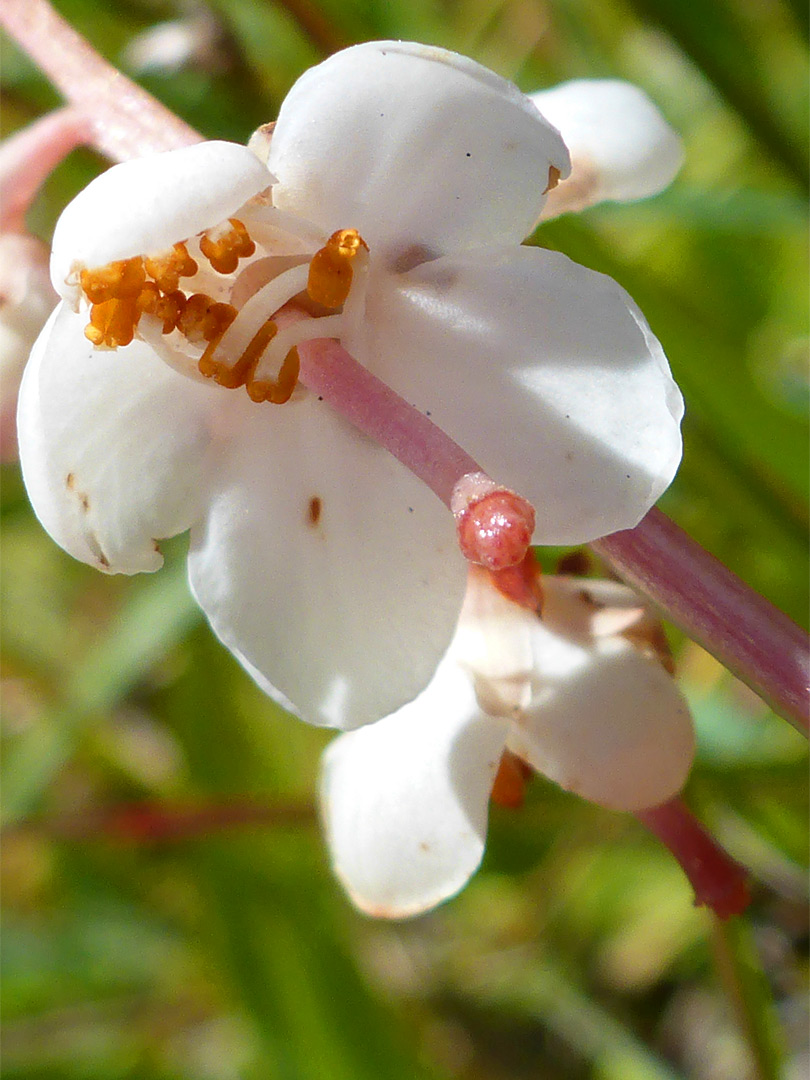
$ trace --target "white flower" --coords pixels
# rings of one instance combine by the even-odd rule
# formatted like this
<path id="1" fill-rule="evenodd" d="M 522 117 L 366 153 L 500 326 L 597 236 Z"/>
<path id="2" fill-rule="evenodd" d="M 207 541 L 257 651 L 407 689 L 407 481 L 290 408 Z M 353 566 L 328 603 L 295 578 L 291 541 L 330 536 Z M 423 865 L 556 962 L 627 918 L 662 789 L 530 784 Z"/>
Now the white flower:
<path id="1" fill-rule="evenodd" d="M 337 737 L 326 750 L 320 796 L 327 839 L 336 872 L 357 907 L 376 916 L 405 917 L 427 910 L 461 889 L 479 865 L 484 849 L 489 798 L 505 750 L 565 788 L 612 810 L 637 811 L 663 804 L 682 788 L 695 750 L 688 708 L 674 681 L 657 660 L 648 642 L 655 623 L 631 589 L 613 582 L 562 577 L 544 579 L 542 617 L 502 596 L 485 571 L 474 567 L 455 638 L 427 688 L 415 700 L 378 723 Z"/>
<path id="2" fill-rule="evenodd" d="M 565 141 L 571 156 L 571 175 L 551 193 L 542 215 L 546 219 L 565 212 L 580 210 L 605 200 L 630 201 L 646 198 L 659 193 L 671 183 L 684 161 L 681 141 L 646 94 L 636 86 L 619 80 L 582 80 L 571 80 L 553 88 L 528 95 L 544 117 L 557 127 Z"/>
<path id="3" fill-rule="evenodd" d="M 577 543 L 636 523 L 670 482 L 679 461 L 681 401 L 661 349 L 632 301 L 615 283 L 552 252 L 519 246 L 543 207 L 543 189 L 568 170 L 568 154 L 558 134 L 515 87 L 471 61 L 428 46 L 382 42 L 349 48 L 309 71 L 291 88 L 273 132 L 266 168 L 247 148 L 215 141 L 119 165 L 96 179 L 63 213 L 54 235 L 52 277 L 63 300 L 34 349 L 22 389 L 19 420 L 23 474 L 36 512 L 55 540 L 78 558 L 111 572 L 154 570 L 162 564 L 156 541 L 191 528 L 190 585 L 216 632 L 266 690 L 312 721 L 348 728 L 377 718 L 409 701 L 427 684 L 452 635 L 464 589 L 465 564 L 457 552 L 451 515 L 404 467 L 298 382 L 297 345 L 308 339 L 336 338 L 353 356 L 447 432 L 493 476 L 532 501 L 538 510 L 536 543 Z M 298 321 L 275 320 L 279 308 L 295 298 Z"/>

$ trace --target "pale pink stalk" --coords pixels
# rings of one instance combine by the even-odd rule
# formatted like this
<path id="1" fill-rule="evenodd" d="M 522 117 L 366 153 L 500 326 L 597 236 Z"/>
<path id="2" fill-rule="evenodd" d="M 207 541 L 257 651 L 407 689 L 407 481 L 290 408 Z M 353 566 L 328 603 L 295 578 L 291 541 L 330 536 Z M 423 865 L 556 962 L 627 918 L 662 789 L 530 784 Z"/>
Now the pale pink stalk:
<path id="1" fill-rule="evenodd" d="M 379 443 L 424 482 L 454 514 L 462 552 L 469 561 L 497 570 L 521 563 L 530 544 L 535 512 L 526 500 L 490 479 L 471 456 L 456 444 L 448 435 L 351 356 L 336 340 L 317 339 L 298 345 L 301 382 L 325 400 L 359 430 Z M 287 319 L 294 318 L 293 312 L 286 312 Z"/>
<path id="2" fill-rule="evenodd" d="M 695 818 L 678 797 L 661 806 L 639 812 L 635 816 L 664 843 L 678 861 L 693 887 L 696 906 L 708 906 L 721 920 L 742 913 L 750 902 L 746 871 L 726 853 Z"/>
<path id="3" fill-rule="evenodd" d="M 326 401 L 357 428 L 383 446 L 429 487 L 449 509 L 455 485 L 466 474 L 483 472 L 477 462 L 431 421 L 357 361 L 336 340 L 318 339 L 298 345 L 301 382 Z"/>
<path id="4" fill-rule="evenodd" d="M 92 126 L 91 142 L 100 152 L 117 162 L 202 141 L 201 136 L 174 114 L 103 59 L 45 0 L 2 0 L 0 7 L 0 23 L 51 80 L 69 102 L 84 108 Z"/>
<path id="5" fill-rule="evenodd" d="M 810 642 L 802 629 L 718 561 L 655 507 L 636 528 L 607 536 L 591 545 L 628 583 L 645 593 L 668 617 L 704 647 L 802 732 L 806 733 L 810 722 Z"/>
<path id="6" fill-rule="evenodd" d="M 80 107 L 68 106 L 52 112 L 10 136 L 0 145 L 0 232 L 25 232 L 25 217 L 29 207 L 40 186 L 58 164 L 76 147 L 88 142 L 92 126 L 90 117 Z"/>

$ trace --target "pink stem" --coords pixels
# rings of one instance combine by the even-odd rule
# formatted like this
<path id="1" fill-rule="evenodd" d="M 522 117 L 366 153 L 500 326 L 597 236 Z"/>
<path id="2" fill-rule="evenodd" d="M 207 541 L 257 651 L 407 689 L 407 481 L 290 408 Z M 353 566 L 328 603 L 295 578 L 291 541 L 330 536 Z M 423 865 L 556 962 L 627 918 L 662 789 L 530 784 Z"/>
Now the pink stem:
<path id="1" fill-rule="evenodd" d="M 635 529 L 612 534 L 590 545 L 630 584 L 644 592 L 678 625 L 760 695 L 778 712 L 805 734 L 810 726 L 808 691 L 810 687 L 810 643 L 804 631 L 768 601 L 753 590 L 654 507 Z"/>
<path id="2" fill-rule="evenodd" d="M 388 450 L 421 480 L 450 508 L 455 485 L 465 475 L 482 471 L 476 461 L 428 418 L 403 399 L 356 360 L 337 341 L 318 339 L 298 345 L 301 382 L 331 405 L 352 424 Z"/>
<path id="3" fill-rule="evenodd" d="M 638 820 L 664 843 L 678 861 L 693 887 L 696 906 L 708 906 L 722 920 L 742 913 L 750 902 L 746 871 L 728 855 L 695 818 L 678 797 L 661 806 L 637 813 Z"/>
<path id="4" fill-rule="evenodd" d="M 45 0 L 2 0 L 0 7 L 0 24 L 36 62 L 70 103 L 85 107 L 92 127 L 91 141 L 98 150 L 114 161 L 120 161 L 201 141 L 201 137 L 183 121 L 103 59 Z"/>
<path id="5" fill-rule="evenodd" d="M 0 231 L 22 233 L 25 229 L 25 215 L 39 188 L 55 167 L 75 148 L 89 141 L 92 124 L 89 116 L 80 108 L 69 106 L 54 111 L 7 138 L 0 146 Z"/>

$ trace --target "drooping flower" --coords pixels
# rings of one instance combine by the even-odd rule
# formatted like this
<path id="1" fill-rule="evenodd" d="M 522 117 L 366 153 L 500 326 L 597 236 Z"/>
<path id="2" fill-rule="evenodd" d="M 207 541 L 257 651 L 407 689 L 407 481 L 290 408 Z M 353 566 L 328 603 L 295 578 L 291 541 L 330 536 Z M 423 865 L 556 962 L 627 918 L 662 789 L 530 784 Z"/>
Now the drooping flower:
<path id="1" fill-rule="evenodd" d="M 571 175 L 552 191 L 542 213 L 543 220 L 565 212 L 581 210 L 602 201 L 632 201 L 656 195 L 671 183 L 683 163 L 682 142 L 641 88 L 620 80 L 577 79 L 528 95 L 544 117 L 560 130 L 571 157 Z"/>
<path id="2" fill-rule="evenodd" d="M 692 724 L 685 700 L 657 656 L 657 623 L 632 589 L 614 582 L 564 576 L 544 578 L 542 616 L 501 594 L 486 571 L 471 567 L 467 593 L 455 636 L 431 683 L 415 700 L 372 726 L 338 736 L 325 752 L 321 790 L 322 815 L 334 869 L 355 904 L 366 913 L 386 917 L 406 917 L 424 912 L 460 890 L 478 867 L 484 850 L 490 795 L 507 802 L 521 781 L 519 770 L 527 765 L 567 789 L 611 810 L 638 812 L 666 803 L 682 788 L 695 751 Z"/>
<path id="3" fill-rule="evenodd" d="M 64 212 L 55 232 L 51 276 L 63 300 L 34 348 L 22 391 L 19 420 L 24 477 L 36 512 L 52 536 L 73 555 L 106 571 L 131 573 L 160 567 L 159 540 L 191 528 L 190 583 L 214 630 L 266 690 L 311 721 L 347 728 L 403 706 L 426 685 L 451 637 L 464 591 L 465 565 L 456 548 L 452 520 L 431 492 L 297 378 L 309 342 L 331 339 L 442 428 L 502 483 L 528 497 L 538 509 L 535 543 L 577 543 L 635 524 L 667 486 L 679 462 L 681 401 L 658 341 L 621 287 L 554 252 L 520 246 L 542 209 L 545 189 L 568 172 L 568 154 L 558 133 L 514 86 L 466 58 L 421 45 L 381 42 L 348 48 L 302 76 L 283 103 L 264 164 L 247 148 L 215 141 L 119 165 L 96 179 Z"/>

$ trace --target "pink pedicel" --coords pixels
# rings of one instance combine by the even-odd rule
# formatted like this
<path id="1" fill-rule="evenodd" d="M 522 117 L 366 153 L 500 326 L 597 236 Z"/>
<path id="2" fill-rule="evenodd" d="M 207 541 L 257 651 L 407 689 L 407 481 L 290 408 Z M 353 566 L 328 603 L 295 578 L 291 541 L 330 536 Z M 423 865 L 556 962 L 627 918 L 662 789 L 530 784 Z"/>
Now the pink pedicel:
<path id="1" fill-rule="evenodd" d="M 661 806 L 638 812 L 635 816 L 664 843 L 678 861 L 690 881 L 695 894 L 695 905 L 708 907 L 722 920 L 741 914 L 748 906 L 751 900 L 746 871 L 728 855 L 695 818 L 678 797 Z"/>

